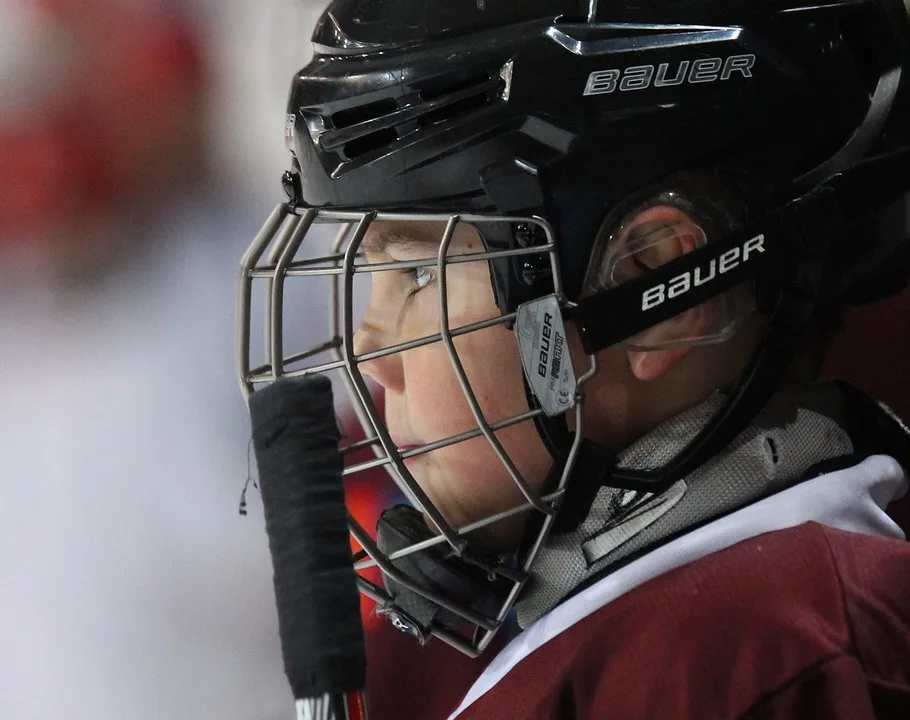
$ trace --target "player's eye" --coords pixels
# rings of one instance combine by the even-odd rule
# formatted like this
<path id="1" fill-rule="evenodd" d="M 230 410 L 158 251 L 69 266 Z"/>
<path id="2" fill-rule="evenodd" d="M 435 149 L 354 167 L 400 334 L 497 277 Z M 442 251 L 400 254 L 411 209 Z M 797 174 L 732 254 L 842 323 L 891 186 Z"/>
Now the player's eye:
<path id="1" fill-rule="evenodd" d="M 409 290 L 408 297 L 410 297 L 422 290 L 435 281 L 435 273 L 430 267 L 418 267 L 414 268 L 410 268 L 400 271 L 410 279 L 413 285 Z"/>

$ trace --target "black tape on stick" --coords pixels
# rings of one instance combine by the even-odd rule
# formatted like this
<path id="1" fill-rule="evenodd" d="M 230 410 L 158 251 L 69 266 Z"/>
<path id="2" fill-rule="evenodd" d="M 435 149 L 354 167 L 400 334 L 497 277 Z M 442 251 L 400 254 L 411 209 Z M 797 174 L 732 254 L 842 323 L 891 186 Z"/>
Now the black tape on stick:
<path id="1" fill-rule="evenodd" d="M 274 572 L 274 582 L 285 671 L 296 700 L 363 690 L 365 683 L 365 653 L 359 599 L 353 566 L 342 480 L 343 463 L 339 451 L 339 433 L 334 412 L 331 383 L 326 377 L 319 376 L 296 379 L 281 379 L 251 396 L 250 401 L 254 445 Z"/>

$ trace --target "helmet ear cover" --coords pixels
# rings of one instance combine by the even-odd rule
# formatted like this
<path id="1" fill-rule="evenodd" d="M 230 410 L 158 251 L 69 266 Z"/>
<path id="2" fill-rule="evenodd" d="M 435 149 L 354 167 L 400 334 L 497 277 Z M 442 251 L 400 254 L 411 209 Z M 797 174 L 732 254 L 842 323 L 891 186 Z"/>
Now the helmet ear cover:
<path id="1" fill-rule="evenodd" d="M 707 171 L 690 170 L 676 174 L 654 187 L 636 194 L 612 210 L 605 219 L 594 242 L 582 290 L 583 298 L 621 284 L 638 275 L 656 269 L 678 254 L 686 254 L 722 239 L 748 222 L 750 215 L 768 204 L 773 184 L 755 173 L 748 174 L 729 165 Z M 691 317 L 678 316 L 672 323 L 658 323 L 635 336 L 621 342 L 624 346 L 637 350 L 650 350 L 679 345 L 710 344 L 729 339 L 742 318 L 755 308 L 754 283 L 747 283 L 717 296 L 710 305 L 699 306 L 701 311 Z"/>

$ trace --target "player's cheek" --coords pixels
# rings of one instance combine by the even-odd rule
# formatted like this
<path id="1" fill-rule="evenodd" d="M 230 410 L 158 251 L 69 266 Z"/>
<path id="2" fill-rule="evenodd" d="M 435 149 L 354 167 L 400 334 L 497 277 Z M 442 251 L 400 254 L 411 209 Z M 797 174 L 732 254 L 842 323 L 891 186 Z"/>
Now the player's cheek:
<path id="1" fill-rule="evenodd" d="M 439 440 L 469 429 L 473 423 L 473 419 L 446 349 L 441 342 L 429 346 L 406 352 L 403 357 L 405 376 L 405 386 L 407 409 L 414 430 L 426 443 Z"/>
<path id="2" fill-rule="evenodd" d="M 499 421 L 527 410 L 521 378 L 520 358 L 513 334 L 502 327 L 493 327 L 456 340 L 465 370 L 485 417 L 491 422 Z"/>

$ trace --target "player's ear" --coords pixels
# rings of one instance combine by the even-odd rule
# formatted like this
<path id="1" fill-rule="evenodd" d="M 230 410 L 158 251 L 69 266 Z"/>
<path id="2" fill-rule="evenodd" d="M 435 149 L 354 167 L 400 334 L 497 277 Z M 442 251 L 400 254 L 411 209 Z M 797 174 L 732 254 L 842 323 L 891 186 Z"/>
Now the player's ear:
<path id="1" fill-rule="evenodd" d="M 641 211 L 626 222 L 615 241 L 616 246 L 611 254 L 613 259 L 612 282 L 619 283 L 633 279 L 696 249 L 706 243 L 703 230 L 683 209 L 667 205 L 657 205 Z M 661 377 L 692 350 L 691 339 L 703 336 L 714 325 L 717 312 L 715 301 L 710 301 L 646 330 L 629 341 L 630 348 L 627 352 L 632 371 L 639 380 L 648 381 Z"/>

